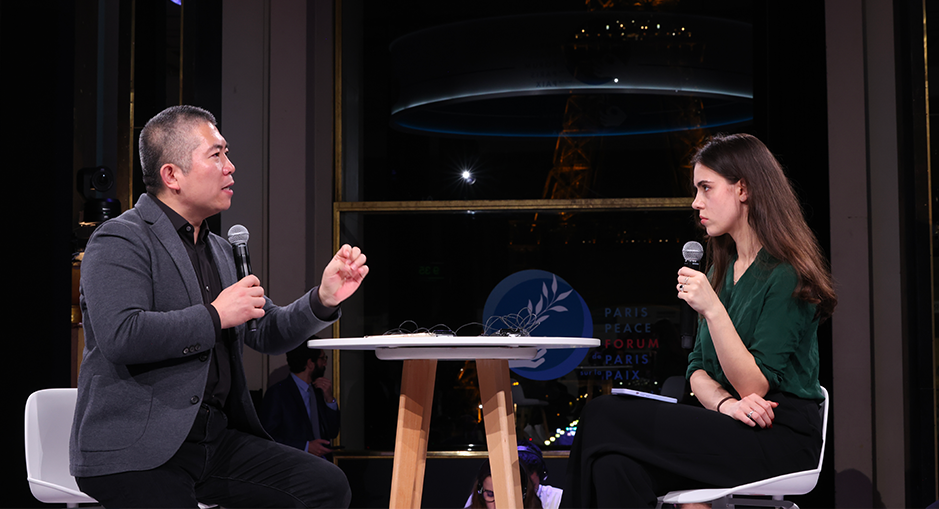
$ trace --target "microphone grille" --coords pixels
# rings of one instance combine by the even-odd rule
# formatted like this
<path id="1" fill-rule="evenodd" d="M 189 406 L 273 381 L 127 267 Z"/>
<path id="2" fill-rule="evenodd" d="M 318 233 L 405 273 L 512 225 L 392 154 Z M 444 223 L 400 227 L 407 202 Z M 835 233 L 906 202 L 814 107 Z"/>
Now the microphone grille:
<path id="1" fill-rule="evenodd" d="M 682 254 L 685 261 L 698 262 L 703 258 L 704 252 L 702 245 L 698 242 L 694 241 L 689 241 L 682 247 Z"/>
<path id="2" fill-rule="evenodd" d="M 246 245 L 249 238 L 249 233 L 246 227 L 240 224 L 236 224 L 231 226 L 228 232 L 228 239 L 231 245 Z"/>

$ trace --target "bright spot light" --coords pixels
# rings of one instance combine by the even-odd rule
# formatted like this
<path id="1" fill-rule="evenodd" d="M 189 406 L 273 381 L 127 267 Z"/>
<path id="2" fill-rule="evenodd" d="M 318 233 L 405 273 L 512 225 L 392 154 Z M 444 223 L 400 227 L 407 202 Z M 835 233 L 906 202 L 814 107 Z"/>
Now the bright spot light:
<path id="1" fill-rule="evenodd" d="M 475 183 L 476 179 L 469 170 L 463 170 L 461 174 L 461 176 L 466 183 L 471 185 Z"/>

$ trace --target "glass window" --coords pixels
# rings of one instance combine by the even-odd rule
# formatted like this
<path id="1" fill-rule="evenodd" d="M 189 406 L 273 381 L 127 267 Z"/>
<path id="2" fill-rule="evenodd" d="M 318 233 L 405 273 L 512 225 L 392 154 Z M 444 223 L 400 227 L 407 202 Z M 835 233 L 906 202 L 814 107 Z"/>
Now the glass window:
<path id="1" fill-rule="evenodd" d="M 559 373 L 516 366 L 513 371 L 519 435 L 540 439 L 548 451 L 570 447 L 570 430 L 586 400 L 618 386 L 657 392 L 670 376 L 683 376 L 688 361 L 677 334 L 679 308 L 674 286 L 684 242 L 701 239 L 692 210 L 689 157 L 711 133 L 747 130 L 752 122 L 752 42 L 749 1 L 650 1 L 637 11 L 632 2 L 540 0 L 504 3 L 484 0 L 470 3 L 409 2 L 408 6 L 376 0 L 343 0 L 341 7 L 341 107 L 338 220 L 340 242 L 359 245 L 369 254 L 369 283 L 343 305 L 342 337 L 382 334 L 389 331 L 448 330 L 468 336 L 492 333 L 483 324 L 508 312 L 496 304 L 509 281 L 521 288 L 532 285 L 531 310 L 538 309 L 541 332 L 576 319 L 583 323 L 561 335 L 596 337 L 602 345 L 558 363 Z M 362 417 L 362 428 L 343 428 L 343 442 L 385 452 L 393 448 L 402 363 L 375 359 L 374 353 L 342 353 L 342 383 L 361 384 L 341 403 Z M 486 448 L 474 362 L 439 361 L 429 447 L 432 451 Z M 488 325 L 511 328 L 503 320 Z"/>
<path id="2" fill-rule="evenodd" d="M 682 263 L 681 246 L 699 235 L 689 208 L 665 211 L 606 210 L 576 212 L 501 212 L 345 212 L 342 223 L 357 226 L 357 231 L 344 233 L 340 242 L 355 242 L 369 254 L 369 282 L 344 305 L 342 336 L 378 335 L 399 329 L 413 333 L 419 329 L 450 331 L 467 336 L 485 335 L 505 326 L 497 322 L 485 331 L 486 309 L 501 282 L 516 273 L 535 270 L 555 275 L 577 292 L 588 310 L 589 336 L 601 339 L 601 347 L 590 351 L 570 372 L 553 381 L 514 377 L 528 402 L 519 409 L 520 433 L 531 423 L 528 434 L 550 440 L 557 429 L 565 429 L 575 420 L 584 399 L 623 386 L 656 392 L 668 376 L 684 376 L 687 355 L 680 347 L 677 331 L 679 302 L 675 294 L 675 274 Z M 479 413 L 478 387 L 472 362 L 439 361 L 430 449 L 471 448 L 486 443 Z M 364 401 L 365 447 L 377 450 L 393 450 L 401 362 L 379 360 L 370 352 L 364 356 L 367 390 Z M 361 310 L 361 318 L 349 319 L 351 309 Z M 531 335 L 542 335 L 536 327 Z"/>

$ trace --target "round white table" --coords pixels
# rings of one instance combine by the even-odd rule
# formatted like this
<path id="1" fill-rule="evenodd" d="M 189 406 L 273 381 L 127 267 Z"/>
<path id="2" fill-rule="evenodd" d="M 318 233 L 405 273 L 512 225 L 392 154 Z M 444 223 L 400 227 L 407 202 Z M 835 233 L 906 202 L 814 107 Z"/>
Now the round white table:
<path id="1" fill-rule="evenodd" d="M 348 350 L 374 350 L 380 360 L 404 360 L 400 395 L 390 501 L 390 509 L 408 509 L 420 507 L 437 360 L 476 360 L 494 491 L 500 507 L 511 509 L 522 509 L 521 487 L 519 483 L 514 408 L 511 392 L 509 360 L 534 360 L 542 349 L 599 347 L 600 340 L 591 338 L 495 336 L 463 337 L 416 333 L 332 339 L 308 340 L 309 348 Z"/>

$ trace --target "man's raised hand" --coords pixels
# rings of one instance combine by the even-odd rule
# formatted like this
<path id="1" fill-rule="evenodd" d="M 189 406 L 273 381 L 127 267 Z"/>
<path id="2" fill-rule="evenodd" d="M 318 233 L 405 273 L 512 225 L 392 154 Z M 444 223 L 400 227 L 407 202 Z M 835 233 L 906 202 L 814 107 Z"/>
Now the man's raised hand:
<path id="1" fill-rule="evenodd" d="M 366 257 L 358 247 L 352 247 L 347 244 L 342 246 L 325 268 L 319 291 L 320 302 L 327 307 L 335 307 L 355 292 L 368 272 L 368 268 L 366 264 Z"/>

